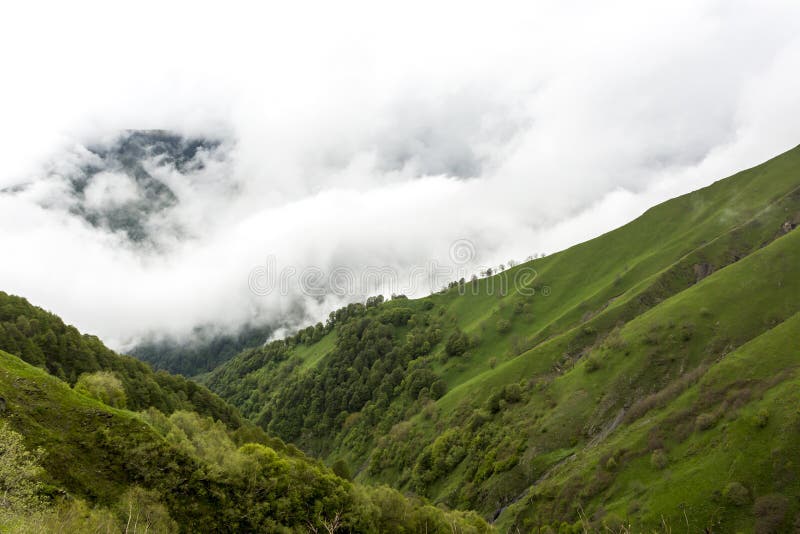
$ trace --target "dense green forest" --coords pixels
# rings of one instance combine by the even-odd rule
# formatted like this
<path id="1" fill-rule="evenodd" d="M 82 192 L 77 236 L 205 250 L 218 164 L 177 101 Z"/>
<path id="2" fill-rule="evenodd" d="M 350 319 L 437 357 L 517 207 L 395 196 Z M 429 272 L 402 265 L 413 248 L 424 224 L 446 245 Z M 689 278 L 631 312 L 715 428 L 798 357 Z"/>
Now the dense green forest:
<path id="1" fill-rule="evenodd" d="M 210 327 L 198 327 L 193 330 L 190 339 L 163 337 L 153 337 L 136 344 L 129 352 L 133 356 L 148 363 L 156 369 L 161 369 L 188 377 L 193 377 L 212 370 L 245 349 L 263 345 L 273 332 L 273 328 L 268 325 L 246 325 L 234 333 L 221 333 Z"/>
<path id="2" fill-rule="evenodd" d="M 267 431 L 355 475 L 357 481 L 386 484 L 430 498 L 449 507 L 476 510 L 504 531 L 663 530 L 784 532 L 800 524 L 800 480 L 795 466 L 800 455 L 799 368 L 800 306 L 800 233 L 793 230 L 800 222 L 800 149 L 794 149 L 764 164 L 650 209 L 635 221 L 588 242 L 483 279 L 456 282 L 440 292 L 420 300 L 376 298 L 335 311 L 328 320 L 263 347 L 246 350 L 203 378 L 207 385 Z"/>

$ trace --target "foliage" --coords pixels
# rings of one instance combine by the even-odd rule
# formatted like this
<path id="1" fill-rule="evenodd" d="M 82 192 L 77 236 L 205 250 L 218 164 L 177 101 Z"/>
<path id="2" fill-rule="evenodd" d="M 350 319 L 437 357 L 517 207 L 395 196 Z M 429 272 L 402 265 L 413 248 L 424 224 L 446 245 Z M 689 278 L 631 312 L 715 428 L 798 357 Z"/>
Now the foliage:
<path id="1" fill-rule="evenodd" d="M 726 485 L 723 491 L 723 496 L 727 502 L 736 506 L 745 506 L 750 500 L 750 494 L 746 487 L 739 482 L 733 481 Z"/>
<path id="2" fill-rule="evenodd" d="M 141 413 L 113 410 L 94 399 L 81 395 L 64 383 L 6 353 L 0 352 L 0 394 L 6 399 L 9 422 L 0 426 L 0 482 L 7 491 L 7 500 L 19 504 L 16 509 L 4 505 L 0 523 L 16 532 L 58 531 L 61 524 L 77 532 L 206 532 L 239 531 L 281 532 L 338 530 L 344 532 L 452 532 L 489 532 L 489 526 L 475 514 L 445 511 L 417 499 L 409 499 L 394 490 L 354 485 L 296 449 L 268 437 L 261 443 L 238 444 L 233 440 L 242 433 L 197 413 L 179 410 L 168 416 L 152 408 Z M 22 437 L 47 451 L 40 458 L 24 448 Z M 50 494 L 71 496 L 51 500 Z M 395 509 L 381 508 L 391 502 Z"/>
<path id="3" fill-rule="evenodd" d="M 800 148 L 757 167 L 653 208 L 633 222 L 593 240 L 524 265 L 536 269 L 536 280 L 518 285 L 519 267 L 451 287 L 423 299 L 352 305 L 331 315 L 325 336 L 310 345 L 287 340 L 279 348 L 242 353 L 210 374 L 208 385 L 268 430 L 332 461 L 345 457 L 357 480 L 390 484 L 403 490 L 420 492 L 447 506 L 474 509 L 508 531 L 579 525 L 580 530 L 602 530 L 604 518 L 629 518 L 634 532 L 669 528 L 722 531 L 752 530 L 756 520 L 752 508 L 730 504 L 721 493 L 732 477 L 754 492 L 779 492 L 794 498 L 800 490 L 791 466 L 800 441 L 798 417 L 791 405 L 798 385 L 791 341 L 800 327 L 799 278 L 793 274 L 800 259 L 800 233 L 781 230 L 800 221 Z M 458 462 L 434 455 L 434 443 L 454 429 L 465 454 Z M 388 319 L 395 308 L 412 310 L 406 325 Z M 375 320 L 392 329 L 391 334 L 373 336 Z M 368 335 L 354 344 L 352 334 L 363 326 Z M 374 355 L 369 371 L 361 370 L 363 360 Z M 328 413 L 325 408 L 340 395 L 343 399 Z M 503 333 L 505 324 L 513 325 L 513 336 Z M 797 513 L 793 499 L 786 517 Z M 437 399 L 440 380 L 447 388 Z M 408 357 L 395 361 L 399 348 Z M 344 383 L 351 395 L 337 391 Z"/>
<path id="4" fill-rule="evenodd" d="M 461 331 L 456 331 L 451 334 L 447 341 L 445 348 L 445 353 L 450 357 L 455 357 L 463 355 L 466 351 L 468 349 L 469 343 L 467 336 Z"/>
<path id="5" fill-rule="evenodd" d="M 39 450 L 32 452 L 26 448 L 22 435 L 11 429 L 5 421 L 0 421 L 0 512 L 12 514 L 33 513 L 42 508 L 44 502 L 42 484 L 40 480 L 42 473 L 40 461 L 43 452 Z"/>
<path id="6" fill-rule="evenodd" d="M 788 518 L 789 502 L 785 496 L 780 494 L 769 494 L 758 497 L 755 502 L 753 508 L 754 513 L 757 518 L 755 528 L 756 534 L 771 534 L 785 531 L 785 523 Z"/>
<path id="7" fill-rule="evenodd" d="M 76 391 L 101 401 L 106 404 L 115 408 L 126 408 L 126 397 L 124 387 L 121 382 L 113 373 L 106 371 L 98 371 L 93 373 L 85 373 L 80 376 L 74 387 Z"/>
<path id="8" fill-rule="evenodd" d="M 523 287 L 513 286 L 518 267 L 416 300 L 374 298 L 333 311 L 326 322 L 311 325 L 282 340 L 242 352 L 205 377 L 207 384 L 277 439 L 237 422 L 236 412 L 197 385 L 111 353 L 96 339 L 78 334 L 21 299 L 0 294 L 0 345 L 49 371 L 51 377 L 2 354 L 0 381 L 10 423 L 31 446 L 48 449 L 41 461 L 49 480 L 90 504 L 96 524 L 121 518 L 119 506 L 134 486 L 146 492 L 157 518 L 159 502 L 182 530 L 479 531 L 487 527 L 475 515 L 450 512 L 384 487 L 370 488 L 349 482 L 280 439 L 290 440 L 330 462 L 345 461 L 358 482 L 382 483 L 427 496 L 443 507 L 471 508 L 508 531 L 670 530 L 678 525 L 692 531 L 786 531 L 798 511 L 797 451 L 800 447 L 800 382 L 795 346 L 800 324 L 799 232 L 781 230 L 800 221 L 800 148 L 758 167 L 658 206 L 624 227 L 533 263 L 538 277 Z M 83 373 L 113 372 L 123 383 L 130 407 L 144 414 L 113 410 L 72 390 L 53 376 L 74 384 Z M 513 337 L 497 326 L 513 323 Z M 747 498 L 731 480 L 753 492 Z M 757 496 L 752 507 L 736 504 Z"/>
<path id="9" fill-rule="evenodd" d="M 106 347 L 97 337 L 80 334 L 76 328 L 67 325 L 57 316 L 31 305 L 26 299 L 0 292 L 0 350 L 4 350 L 19 357 L 30 364 L 44 368 L 51 374 L 74 385 L 82 374 L 103 371 L 113 373 L 123 384 L 128 407 L 134 410 L 141 410 L 153 406 L 166 413 L 179 409 L 192 410 L 221 420 L 234 427 L 241 425 L 241 418 L 235 409 L 199 384 L 162 371 L 154 372 L 147 365 L 132 357 L 118 355 Z"/>
<path id="10" fill-rule="evenodd" d="M 272 334 L 273 328 L 268 325 L 251 325 L 247 324 L 234 333 L 220 332 L 210 327 L 198 327 L 193 330 L 190 339 L 154 338 L 144 340 L 131 349 L 130 354 L 158 369 L 190 377 L 210 371 L 246 349 L 262 345 Z"/>

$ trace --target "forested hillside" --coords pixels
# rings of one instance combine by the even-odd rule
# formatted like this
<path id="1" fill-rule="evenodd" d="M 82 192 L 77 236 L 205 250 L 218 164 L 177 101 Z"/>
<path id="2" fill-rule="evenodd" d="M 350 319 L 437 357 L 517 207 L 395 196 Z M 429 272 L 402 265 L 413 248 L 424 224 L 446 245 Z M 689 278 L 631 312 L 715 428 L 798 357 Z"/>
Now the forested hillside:
<path id="1" fill-rule="evenodd" d="M 209 387 L 267 430 L 365 481 L 386 483 L 458 508 L 474 509 L 507 531 L 549 527 L 559 531 L 598 529 L 649 531 L 654 529 L 783 532 L 798 524 L 800 482 L 794 465 L 800 454 L 800 414 L 797 410 L 800 312 L 800 233 L 794 230 L 800 222 L 800 149 L 794 149 L 764 164 L 655 207 L 631 223 L 591 241 L 480 280 L 455 283 L 448 289 L 420 300 L 374 298 L 333 312 L 328 321 L 261 348 L 245 351 L 206 377 Z"/>
<path id="2" fill-rule="evenodd" d="M 153 408 L 138 412 L 116 409 L 101 401 L 97 390 L 79 390 L 5 352 L 0 352 L 0 513 L 0 529 L 4 532 L 330 532 L 487 532 L 490 528 L 473 513 L 448 512 L 384 487 L 370 488 L 350 483 L 296 449 L 253 429 L 233 431 L 222 423 L 181 409 L 168 416 Z"/>
<path id="3" fill-rule="evenodd" d="M 241 424 L 241 418 L 236 410 L 204 387 L 184 378 L 164 372 L 153 372 L 149 366 L 132 357 L 119 355 L 110 350 L 95 336 L 83 335 L 75 328 L 66 324 L 57 316 L 32 305 L 26 299 L 0 292 L 0 349 L 18 356 L 26 362 L 44 369 L 54 376 L 74 385 L 82 374 L 103 371 L 112 372 L 124 385 L 128 409 L 141 410 L 152 406 L 167 414 L 179 409 L 194 411 L 220 420 L 234 428 Z"/>
<path id="4" fill-rule="evenodd" d="M 210 327 L 198 327 L 193 330 L 190 338 L 184 339 L 165 337 L 155 337 L 143 340 L 131 349 L 129 353 L 139 359 L 148 363 L 156 369 L 160 369 L 190 377 L 208 372 L 230 359 L 244 349 L 263 345 L 274 330 L 270 325 L 246 325 L 234 333 L 220 332 Z"/>

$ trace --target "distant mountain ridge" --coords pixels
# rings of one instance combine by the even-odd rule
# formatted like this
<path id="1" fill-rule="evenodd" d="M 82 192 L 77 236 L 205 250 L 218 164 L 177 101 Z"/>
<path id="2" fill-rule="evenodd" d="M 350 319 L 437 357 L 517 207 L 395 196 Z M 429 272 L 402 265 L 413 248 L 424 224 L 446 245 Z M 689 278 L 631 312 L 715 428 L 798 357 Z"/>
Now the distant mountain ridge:
<path id="1" fill-rule="evenodd" d="M 257 326 L 246 324 L 233 333 L 221 332 L 213 326 L 199 326 L 194 328 L 191 335 L 182 338 L 158 337 L 146 338 L 139 342 L 128 351 L 133 356 L 151 365 L 155 368 L 190 377 L 209 372 L 245 349 L 261 346 L 270 338 L 275 328 L 269 324 Z"/>

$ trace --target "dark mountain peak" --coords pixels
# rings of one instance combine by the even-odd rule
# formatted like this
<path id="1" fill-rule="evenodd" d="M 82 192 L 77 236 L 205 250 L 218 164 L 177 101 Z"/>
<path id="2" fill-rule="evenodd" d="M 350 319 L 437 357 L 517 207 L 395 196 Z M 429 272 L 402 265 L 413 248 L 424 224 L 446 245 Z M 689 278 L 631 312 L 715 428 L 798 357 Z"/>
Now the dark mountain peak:
<path id="1" fill-rule="evenodd" d="M 84 144 L 72 154 L 78 163 L 65 170 L 60 166 L 40 178 L 61 185 L 56 194 L 36 200 L 45 208 L 63 210 L 82 219 L 96 229 L 122 235 L 130 245 L 161 248 L 165 240 L 185 237 L 188 232 L 181 221 L 171 216 L 171 212 L 182 202 L 178 189 L 191 191 L 201 179 L 209 161 L 226 159 L 227 153 L 222 140 L 203 136 L 189 136 L 166 130 L 124 130 L 109 140 Z M 0 193 L 8 195 L 22 193 L 30 188 L 30 183 L 3 189 Z M 65 155 L 59 154 L 52 159 L 56 162 Z M 212 177 L 216 181 L 225 177 Z"/>

